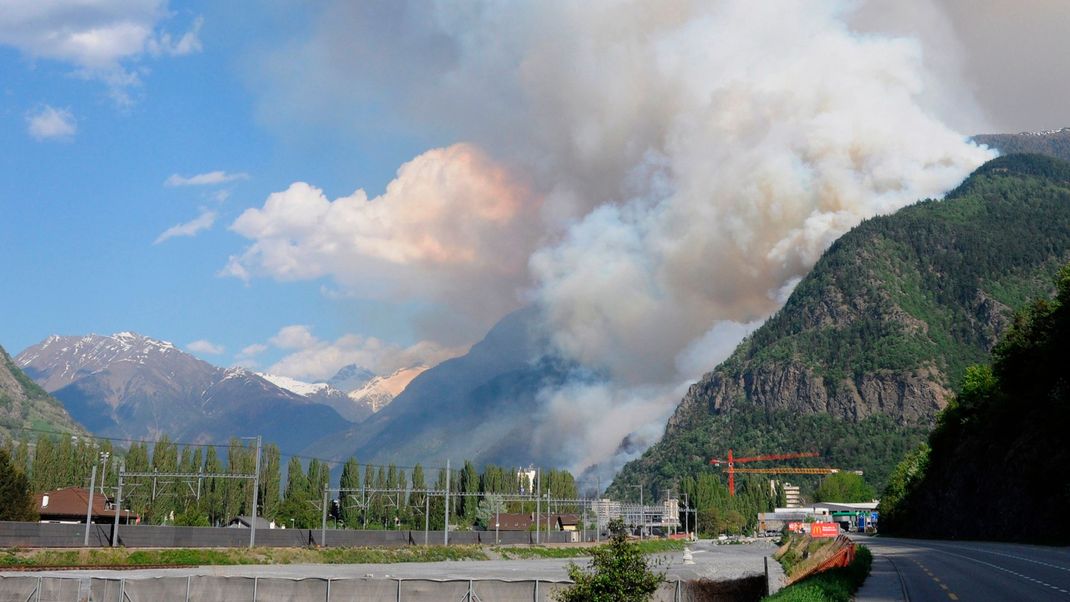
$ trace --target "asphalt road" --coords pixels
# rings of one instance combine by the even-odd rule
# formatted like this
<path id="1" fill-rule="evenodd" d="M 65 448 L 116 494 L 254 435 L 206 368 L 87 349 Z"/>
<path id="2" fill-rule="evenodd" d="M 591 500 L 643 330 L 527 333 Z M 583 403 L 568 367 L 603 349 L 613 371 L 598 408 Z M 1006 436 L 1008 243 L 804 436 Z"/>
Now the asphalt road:
<path id="1" fill-rule="evenodd" d="M 859 536 L 854 540 L 869 547 L 874 555 L 874 572 L 856 598 L 860 601 L 908 600 L 918 602 L 957 600 L 970 601 L 1025 601 L 1070 600 L 1070 549 L 1052 547 L 997 543 L 920 540 Z"/>

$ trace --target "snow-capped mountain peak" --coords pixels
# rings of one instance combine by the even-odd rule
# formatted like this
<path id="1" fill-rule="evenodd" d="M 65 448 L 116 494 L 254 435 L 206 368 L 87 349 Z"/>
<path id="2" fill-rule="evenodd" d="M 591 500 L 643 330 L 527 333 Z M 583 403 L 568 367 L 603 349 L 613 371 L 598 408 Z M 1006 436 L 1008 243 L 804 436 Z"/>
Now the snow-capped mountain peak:
<path id="1" fill-rule="evenodd" d="M 281 388 L 306 397 L 328 392 L 334 388 L 326 382 L 310 383 L 284 376 L 258 372 L 257 374 L 264 379 Z"/>

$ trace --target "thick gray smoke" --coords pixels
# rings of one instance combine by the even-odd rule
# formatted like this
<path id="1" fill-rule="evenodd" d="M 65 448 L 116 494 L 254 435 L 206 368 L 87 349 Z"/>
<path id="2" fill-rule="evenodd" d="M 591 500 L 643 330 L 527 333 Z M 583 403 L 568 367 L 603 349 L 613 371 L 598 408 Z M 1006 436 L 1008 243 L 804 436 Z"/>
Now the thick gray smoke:
<path id="1" fill-rule="evenodd" d="M 376 8 L 341 1 L 330 10 L 313 40 L 292 58 L 294 81 L 273 106 L 314 106 L 324 98 L 390 105 L 419 125 L 437 127 L 436 136 L 472 144 L 496 162 L 494 179 L 511 173 L 526 193 L 514 196 L 536 213 L 513 209 L 493 227 L 524 231 L 527 235 L 486 238 L 462 248 L 514 258 L 519 249 L 530 259 L 488 296 L 538 303 L 558 351 L 607 376 L 606 382 L 576 384 L 542 392 L 544 410 L 538 430 L 543 444 L 569 450 L 575 469 L 600 463 L 612 469 L 656 439 L 686 384 L 724 359 L 739 340 L 776 309 L 832 241 L 868 216 L 888 213 L 921 198 L 940 196 L 991 155 L 948 127 L 935 115 L 957 94 L 940 87 L 918 40 L 856 33 L 848 25 L 851 3 L 801 0 L 746 0 L 582 3 L 546 0 L 527 4 L 483 2 L 458 10 L 455 5 L 395 2 Z M 440 264 L 433 267 L 445 291 L 433 300 L 460 311 L 489 292 L 471 285 L 470 266 Z M 350 241 L 351 251 L 333 272 L 337 281 L 348 281 L 346 269 L 360 275 L 361 244 Z M 271 271 L 251 253 L 235 260 L 234 269 Z M 318 265 L 335 265 L 318 254 L 338 249 L 319 234 L 313 249 Z M 488 224 L 474 211 L 470 232 L 484 232 Z M 463 195 L 449 204 L 450 215 L 466 209 Z M 380 247 L 369 261 L 395 257 Z M 287 245 L 299 249 L 303 240 L 288 234 Z M 633 446 L 623 451 L 618 445 L 630 433 Z M 422 234 L 433 237 L 434 223 L 422 225 Z M 278 230 L 265 221 L 256 232 Z"/>

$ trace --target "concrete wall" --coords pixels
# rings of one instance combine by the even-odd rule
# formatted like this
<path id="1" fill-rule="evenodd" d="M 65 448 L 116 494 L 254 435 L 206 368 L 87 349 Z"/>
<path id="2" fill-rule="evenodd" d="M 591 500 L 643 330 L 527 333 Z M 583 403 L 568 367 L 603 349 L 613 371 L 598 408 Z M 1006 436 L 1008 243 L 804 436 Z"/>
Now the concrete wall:
<path id="1" fill-rule="evenodd" d="M 367 531 L 327 529 L 325 534 L 319 529 L 257 529 L 255 543 L 259 546 L 282 547 L 299 547 L 311 545 L 333 547 L 381 547 L 421 545 L 425 542 L 425 531 Z M 239 528 L 186 527 L 134 525 L 120 525 L 118 545 L 129 547 L 240 547 L 248 545 L 249 529 Z M 82 547 L 86 525 L 18 522 L 0 522 L 0 547 Z M 495 544 L 494 531 L 451 532 L 449 543 L 454 545 Z M 94 547 L 106 547 L 111 545 L 112 525 L 92 524 L 90 528 L 89 546 Z M 534 542 L 534 533 L 501 531 L 498 535 L 498 542 L 505 544 L 525 544 Z M 567 532 L 541 533 L 541 543 L 565 543 L 571 541 L 571 534 Z M 443 531 L 431 531 L 426 534 L 426 541 L 432 545 L 442 545 Z"/>
<path id="2" fill-rule="evenodd" d="M 111 579 L 80 577 L 38 576 L 0 576 L 0 602 L 35 600 L 43 602 L 273 602 L 291 601 L 434 602 L 445 600 L 477 600 L 501 602 L 549 602 L 556 591 L 568 587 L 568 583 L 548 581 L 377 579 L 292 579 L 209 576 Z M 659 589 L 654 598 L 657 602 L 695 602 L 714 599 L 758 600 L 761 596 L 752 579 L 718 583 L 729 589 L 717 588 L 710 582 L 667 582 Z"/>

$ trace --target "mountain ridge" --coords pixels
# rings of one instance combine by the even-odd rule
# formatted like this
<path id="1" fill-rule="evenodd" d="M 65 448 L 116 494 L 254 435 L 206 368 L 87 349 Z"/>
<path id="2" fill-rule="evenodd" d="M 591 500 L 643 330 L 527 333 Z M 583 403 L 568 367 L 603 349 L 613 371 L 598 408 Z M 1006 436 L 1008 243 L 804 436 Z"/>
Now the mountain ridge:
<path id="1" fill-rule="evenodd" d="M 668 424 L 661 441 L 619 473 L 615 486 L 643 479 L 660 486 L 690 471 L 702 470 L 699 458 L 712 456 L 730 446 L 752 448 L 762 445 L 805 445 L 806 437 L 785 436 L 784 429 L 801 417 L 813 416 L 823 427 L 862 432 L 878 421 L 903 435 L 880 450 L 855 449 L 851 454 L 815 433 L 827 461 L 851 462 L 852 453 L 868 466 L 873 484 L 882 485 L 893 465 L 887 463 L 919 442 L 959 383 L 967 366 L 985 361 L 1008 323 L 1013 309 L 1050 290 L 1053 275 L 1070 256 L 1070 164 L 1041 155 L 1010 155 L 987 162 L 943 199 L 918 202 L 891 215 L 867 220 L 834 242 L 777 313 L 739 345 L 732 355 L 690 387 Z M 830 425 L 824 418 L 832 418 L 844 424 Z M 759 453 L 782 449 L 751 449 Z"/>
<path id="2" fill-rule="evenodd" d="M 95 434 L 137 439 L 155 439 L 165 434 L 173 439 L 202 443 L 224 443 L 231 437 L 261 434 L 289 450 L 298 450 L 325 433 L 335 432 L 349 425 L 335 410 L 279 387 L 243 368 L 220 368 L 184 352 L 170 343 L 123 331 L 113 335 L 51 336 L 21 352 L 15 361 L 36 381 L 63 403 L 67 410 Z"/>

